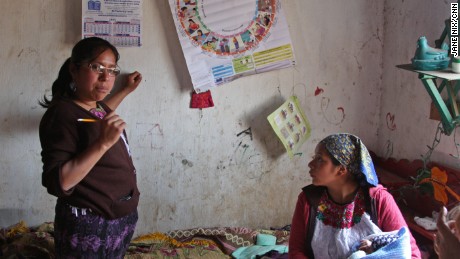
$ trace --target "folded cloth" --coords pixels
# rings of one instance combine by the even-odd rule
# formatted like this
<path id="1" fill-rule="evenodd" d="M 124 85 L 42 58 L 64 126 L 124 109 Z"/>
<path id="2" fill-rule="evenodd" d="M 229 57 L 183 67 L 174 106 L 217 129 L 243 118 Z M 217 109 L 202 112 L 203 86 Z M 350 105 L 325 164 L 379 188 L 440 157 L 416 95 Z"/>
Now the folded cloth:
<path id="1" fill-rule="evenodd" d="M 232 253 L 232 256 L 237 259 L 255 259 L 257 255 L 258 256 L 263 255 L 273 250 L 278 252 L 281 253 L 287 253 L 288 251 L 288 247 L 284 245 L 272 245 L 268 246 L 252 245 L 254 246 L 245 247 L 241 247 L 236 250 Z"/>
<path id="2" fill-rule="evenodd" d="M 423 218 L 415 216 L 414 219 L 414 220 L 418 225 L 423 227 L 424 229 L 429 230 L 436 230 L 437 228 L 436 224 L 436 220 L 434 218 L 428 217 L 423 217 Z"/>
<path id="3" fill-rule="evenodd" d="M 211 93 L 208 89 L 208 91 L 199 93 L 193 92 L 192 95 L 190 106 L 190 108 L 203 108 L 214 107 L 213 99 L 212 98 Z"/>
<path id="4" fill-rule="evenodd" d="M 370 254 L 366 254 L 362 251 L 358 250 L 360 243 L 359 241 L 353 245 L 352 250 L 355 251 L 348 259 L 356 259 L 360 258 L 371 259 L 389 259 L 387 258 L 396 259 L 411 259 L 411 254 L 410 235 L 407 227 L 403 227 L 399 230 L 389 232 L 385 232 L 378 234 L 373 234 L 369 236 L 362 238 L 372 240 L 372 238 L 378 235 L 391 234 L 396 235 L 399 237 L 392 242 L 382 247 Z"/>
<path id="5" fill-rule="evenodd" d="M 276 237 L 272 235 L 266 234 L 258 234 L 257 237 L 256 245 L 265 246 L 272 245 L 276 245 Z"/>
<path id="6" fill-rule="evenodd" d="M 276 245 L 276 237 L 272 235 L 264 234 L 258 234 L 257 237 L 256 245 L 245 247 L 241 247 L 235 250 L 232 254 L 233 257 L 237 259 L 253 259 L 259 256 L 266 254 L 271 251 L 276 251 L 282 254 L 288 252 L 288 247 L 284 245 Z"/>

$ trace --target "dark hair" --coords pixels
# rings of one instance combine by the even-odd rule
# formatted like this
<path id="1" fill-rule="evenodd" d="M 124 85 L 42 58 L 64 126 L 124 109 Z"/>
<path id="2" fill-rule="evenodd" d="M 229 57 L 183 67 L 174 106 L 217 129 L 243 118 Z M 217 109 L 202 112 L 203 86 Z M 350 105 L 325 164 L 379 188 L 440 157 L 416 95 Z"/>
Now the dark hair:
<path id="1" fill-rule="evenodd" d="M 78 68 L 84 63 L 88 63 L 97 58 L 100 54 L 109 49 L 112 51 L 115 56 L 115 60 L 117 63 L 120 57 L 118 50 L 111 43 L 101 38 L 95 37 L 91 37 L 80 40 L 72 49 L 71 57 L 66 60 L 61 67 L 57 78 L 52 85 L 52 95 L 51 100 L 46 97 L 46 93 L 43 97 L 43 100 L 39 101 L 39 103 L 42 107 L 47 108 L 60 98 L 72 98 L 75 92 L 71 89 L 70 84 L 73 80 L 70 71 L 70 64 L 74 65 Z"/>
<path id="2" fill-rule="evenodd" d="M 342 166 L 345 166 L 346 167 L 352 175 L 355 181 L 361 185 L 362 186 L 367 186 L 367 181 L 364 176 L 361 172 L 356 172 L 348 169 L 349 168 L 345 165 Z M 336 166 L 342 165 L 329 151 L 326 147 L 325 149 L 327 154 L 331 160 L 332 164 Z"/>

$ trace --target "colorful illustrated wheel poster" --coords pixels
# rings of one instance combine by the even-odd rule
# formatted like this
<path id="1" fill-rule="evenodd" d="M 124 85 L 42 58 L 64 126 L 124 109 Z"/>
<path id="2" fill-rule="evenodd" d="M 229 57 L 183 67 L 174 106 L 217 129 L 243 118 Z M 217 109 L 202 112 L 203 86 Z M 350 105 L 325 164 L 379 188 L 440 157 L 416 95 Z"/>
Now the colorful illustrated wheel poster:
<path id="1" fill-rule="evenodd" d="M 280 0 L 169 0 L 180 41 L 195 91 L 199 93 L 206 91 L 211 88 L 243 76 L 293 66 L 295 61 L 292 45 L 287 23 L 282 12 Z"/>

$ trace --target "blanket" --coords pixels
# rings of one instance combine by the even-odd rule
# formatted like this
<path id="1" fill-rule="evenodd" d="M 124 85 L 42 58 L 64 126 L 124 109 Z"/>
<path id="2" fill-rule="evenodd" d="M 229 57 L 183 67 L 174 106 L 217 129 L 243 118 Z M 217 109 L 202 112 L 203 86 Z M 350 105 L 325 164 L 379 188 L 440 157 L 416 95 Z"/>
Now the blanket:
<path id="1" fill-rule="evenodd" d="M 54 230 L 52 222 L 46 222 L 36 227 L 28 227 L 24 221 L 21 221 L 9 227 L 0 229 L 0 258 L 39 258 L 48 259 L 55 258 L 54 245 L 54 239 L 53 235 Z"/>
<path id="2" fill-rule="evenodd" d="M 384 232 L 379 234 L 375 234 L 365 237 L 365 239 L 371 239 L 374 235 L 389 234 L 395 234 L 399 237 L 396 240 L 384 246 L 370 254 L 366 254 L 356 249 L 360 246 L 358 241 L 353 247 L 354 253 L 347 259 L 357 259 L 361 258 L 368 259 L 386 259 L 390 258 L 395 259 L 411 259 L 411 254 L 410 235 L 407 227 L 403 227 L 399 230 L 388 232 Z"/>
<path id="3" fill-rule="evenodd" d="M 155 232 L 139 236 L 133 239 L 124 258 L 129 259 L 160 258 L 201 258 L 208 259 L 231 258 L 232 252 L 241 247 L 248 247 L 254 245 L 258 234 L 266 234 L 274 236 L 274 241 L 276 245 L 287 245 L 289 238 L 289 230 L 254 229 L 242 227 L 221 227 L 217 228 L 198 228 L 182 230 L 177 230 L 164 233 Z M 54 231 L 53 222 L 46 222 L 36 227 L 28 227 L 25 222 L 21 221 L 19 223 L 5 228 L 0 228 L 0 258 L 41 258 L 45 259 L 50 258 L 55 258 L 54 243 Z M 277 258 L 275 253 L 267 258 Z"/>

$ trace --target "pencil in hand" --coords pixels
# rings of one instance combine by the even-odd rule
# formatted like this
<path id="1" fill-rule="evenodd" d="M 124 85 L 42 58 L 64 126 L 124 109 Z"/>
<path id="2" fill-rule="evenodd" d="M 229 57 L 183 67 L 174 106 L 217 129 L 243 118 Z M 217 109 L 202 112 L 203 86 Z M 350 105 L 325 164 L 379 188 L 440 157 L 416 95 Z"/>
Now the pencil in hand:
<path id="1" fill-rule="evenodd" d="M 76 120 L 79 122 L 97 122 L 97 120 L 96 119 L 84 118 L 80 118 Z"/>

